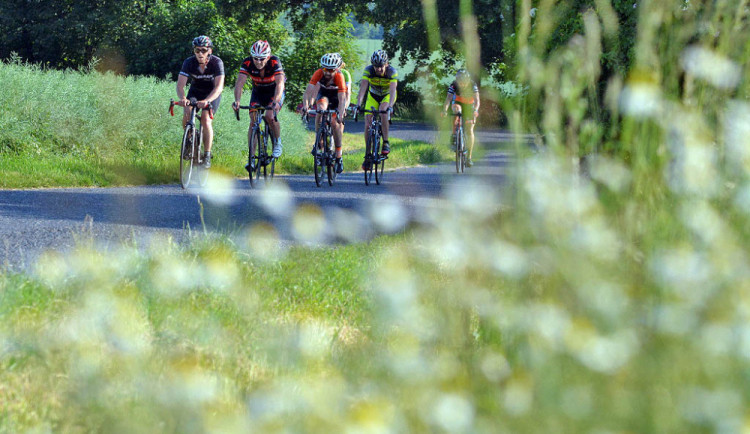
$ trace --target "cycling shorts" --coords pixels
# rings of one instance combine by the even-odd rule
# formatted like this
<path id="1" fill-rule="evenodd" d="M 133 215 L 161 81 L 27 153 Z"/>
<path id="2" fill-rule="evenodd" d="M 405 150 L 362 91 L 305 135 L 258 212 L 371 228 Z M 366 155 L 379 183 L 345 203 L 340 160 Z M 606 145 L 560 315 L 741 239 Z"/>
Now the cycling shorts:
<path id="1" fill-rule="evenodd" d="M 368 91 L 368 95 L 364 104 L 364 108 L 368 110 L 375 108 L 375 110 L 379 110 L 382 103 L 390 103 L 390 98 L 391 94 L 390 93 L 383 96 L 379 96 L 375 95 Z M 393 103 L 395 103 L 395 94 Z"/>
<path id="2" fill-rule="evenodd" d="M 465 103 L 454 100 L 452 104 L 460 106 L 464 121 L 470 121 L 470 122 L 474 120 L 474 110 L 475 105 L 472 103 Z"/>
<path id="3" fill-rule="evenodd" d="M 318 93 L 316 99 L 317 107 L 321 107 L 321 103 L 324 99 L 328 101 L 327 109 L 332 110 L 337 110 L 339 106 L 338 92 L 333 93 L 331 92 L 325 92 L 321 89 Z"/>
<path id="4" fill-rule="evenodd" d="M 187 100 L 188 99 L 195 97 L 198 101 L 203 100 L 210 94 L 210 91 L 206 92 L 196 91 L 195 92 L 194 87 L 191 86 L 186 96 Z M 215 115 L 218 111 L 218 110 L 221 99 L 221 95 L 214 100 L 210 104 Z"/>
<path id="5" fill-rule="evenodd" d="M 269 86 L 269 88 L 265 88 L 253 87 L 250 103 L 252 105 L 259 105 L 263 107 L 269 106 L 275 94 L 276 86 Z M 282 93 L 279 103 L 280 106 L 283 106 L 284 101 L 285 97 L 285 92 Z"/>

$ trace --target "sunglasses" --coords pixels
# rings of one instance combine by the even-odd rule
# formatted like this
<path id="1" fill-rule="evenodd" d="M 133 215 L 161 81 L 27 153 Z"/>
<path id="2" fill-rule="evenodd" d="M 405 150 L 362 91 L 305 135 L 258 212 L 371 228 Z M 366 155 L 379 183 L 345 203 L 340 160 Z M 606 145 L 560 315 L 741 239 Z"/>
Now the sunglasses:
<path id="1" fill-rule="evenodd" d="M 208 52 L 210 50 L 207 48 L 195 48 L 194 51 L 196 53 L 204 54 Z"/>
<path id="2" fill-rule="evenodd" d="M 337 70 L 334 69 L 324 68 L 324 71 L 329 73 L 333 73 Z"/>
<path id="3" fill-rule="evenodd" d="M 253 60 L 258 62 L 262 62 L 266 60 L 268 58 L 264 57 L 253 57 Z"/>

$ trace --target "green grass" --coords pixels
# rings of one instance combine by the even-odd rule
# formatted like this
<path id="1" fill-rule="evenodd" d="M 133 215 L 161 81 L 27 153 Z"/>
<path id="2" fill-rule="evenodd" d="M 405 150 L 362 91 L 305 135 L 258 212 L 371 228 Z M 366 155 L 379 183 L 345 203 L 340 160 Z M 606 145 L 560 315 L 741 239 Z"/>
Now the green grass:
<path id="1" fill-rule="evenodd" d="M 0 172 L 9 176 L 0 177 L 0 188 L 64 187 L 69 186 L 110 186 L 177 182 L 179 178 L 178 153 L 182 133 L 180 107 L 173 118 L 167 112 L 169 100 L 174 97 L 174 83 L 150 78 L 126 78 L 108 74 L 45 70 L 15 61 L 0 63 L 0 79 L 9 84 L 9 100 L 16 102 L 0 108 Z M 247 116 L 238 122 L 230 106 L 233 99 L 232 88 L 225 88 L 223 100 L 214 120 L 214 170 L 245 177 L 244 168 L 247 157 Z M 280 113 L 285 154 L 277 166 L 278 173 L 311 173 L 310 151 L 314 135 L 304 128 L 298 116 L 287 110 Z M 394 146 L 402 152 L 391 160 L 392 167 L 438 162 L 447 158 L 421 142 L 394 140 Z M 363 147 L 362 138 L 347 135 L 345 139 L 346 167 L 353 170 L 361 165 Z"/>

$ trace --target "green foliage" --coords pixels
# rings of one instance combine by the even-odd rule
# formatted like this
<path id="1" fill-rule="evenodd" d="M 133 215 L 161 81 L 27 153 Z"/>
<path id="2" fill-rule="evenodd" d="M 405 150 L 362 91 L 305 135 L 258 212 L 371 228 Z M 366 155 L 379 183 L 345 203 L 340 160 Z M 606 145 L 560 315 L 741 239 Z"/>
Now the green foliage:
<path id="1" fill-rule="evenodd" d="M 241 61 L 249 54 L 250 46 L 258 39 L 267 39 L 275 48 L 285 44 L 287 33 L 278 22 L 257 16 L 248 23 L 240 23 L 233 18 L 222 16 L 212 2 L 196 1 L 182 1 L 177 4 L 161 3 L 152 8 L 146 24 L 148 31 L 130 35 L 121 42 L 128 66 L 127 73 L 141 75 L 169 76 L 175 79 L 184 59 L 192 55 L 191 39 L 201 34 L 207 34 L 215 43 L 214 53 L 224 61 L 227 74 L 225 85 L 232 85 Z"/>
<path id="2" fill-rule="evenodd" d="M 287 74 L 287 100 L 294 106 L 301 102 L 302 95 L 314 71 L 320 68 L 320 59 L 323 54 L 331 52 L 340 52 L 349 71 L 355 71 L 362 67 L 361 58 L 362 54 L 359 50 L 351 33 L 352 25 L 345 15 L 340 15 L 334 19 L 325 20 L 321 14 L 320 19 L 309 19 L 306 26 L 294 33 L 294 42 L 288 45 L 280 54 Z"/>

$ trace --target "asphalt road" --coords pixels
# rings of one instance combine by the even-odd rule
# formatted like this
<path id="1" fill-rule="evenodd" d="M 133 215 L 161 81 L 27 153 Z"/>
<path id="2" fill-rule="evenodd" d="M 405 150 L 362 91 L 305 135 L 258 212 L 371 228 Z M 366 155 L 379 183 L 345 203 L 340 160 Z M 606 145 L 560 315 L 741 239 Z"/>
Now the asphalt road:
<path id="1" fill-rule="evenodd" d="M 478 140 L 489 149 L 484 158 L 462 175 L 457 175 L 453 163 L 386 171 L 383 184 L 365 186 L 362 171 L 342 173 L 333 186 L 316 187 L 312 175 L 279 176 L 272 184 L 250 188 L 248 179 L 222 179 L 211 175 L 208 187 L 183 190 L 178 184 L 112 188 L 76 188 L 20 190 L 0 190 L 0 269 L 27 270 L 44 250 L 66 251 L 81 245 L 110 249 L 126 244 L 143 248 L 166 239 L 179 243 L 206 233 L 218 233 L 245 239 L 249 228 L 264 228 L 284 243 L 311 243 L 354 242 L 367 239 L 379 233 L 395 232 L 450 205 L 446 195 L 467 181 L 491 187 L 503 182 L 510 156 L 495 145 L 512 137 L 499 129 L 478 132 Z M 435 133 L 430 126 L 401 124 L 393 127 L 393 137 L 434 141 Z M 357 132 L 357 124 L 349 124 L 346 131 Z"/>

